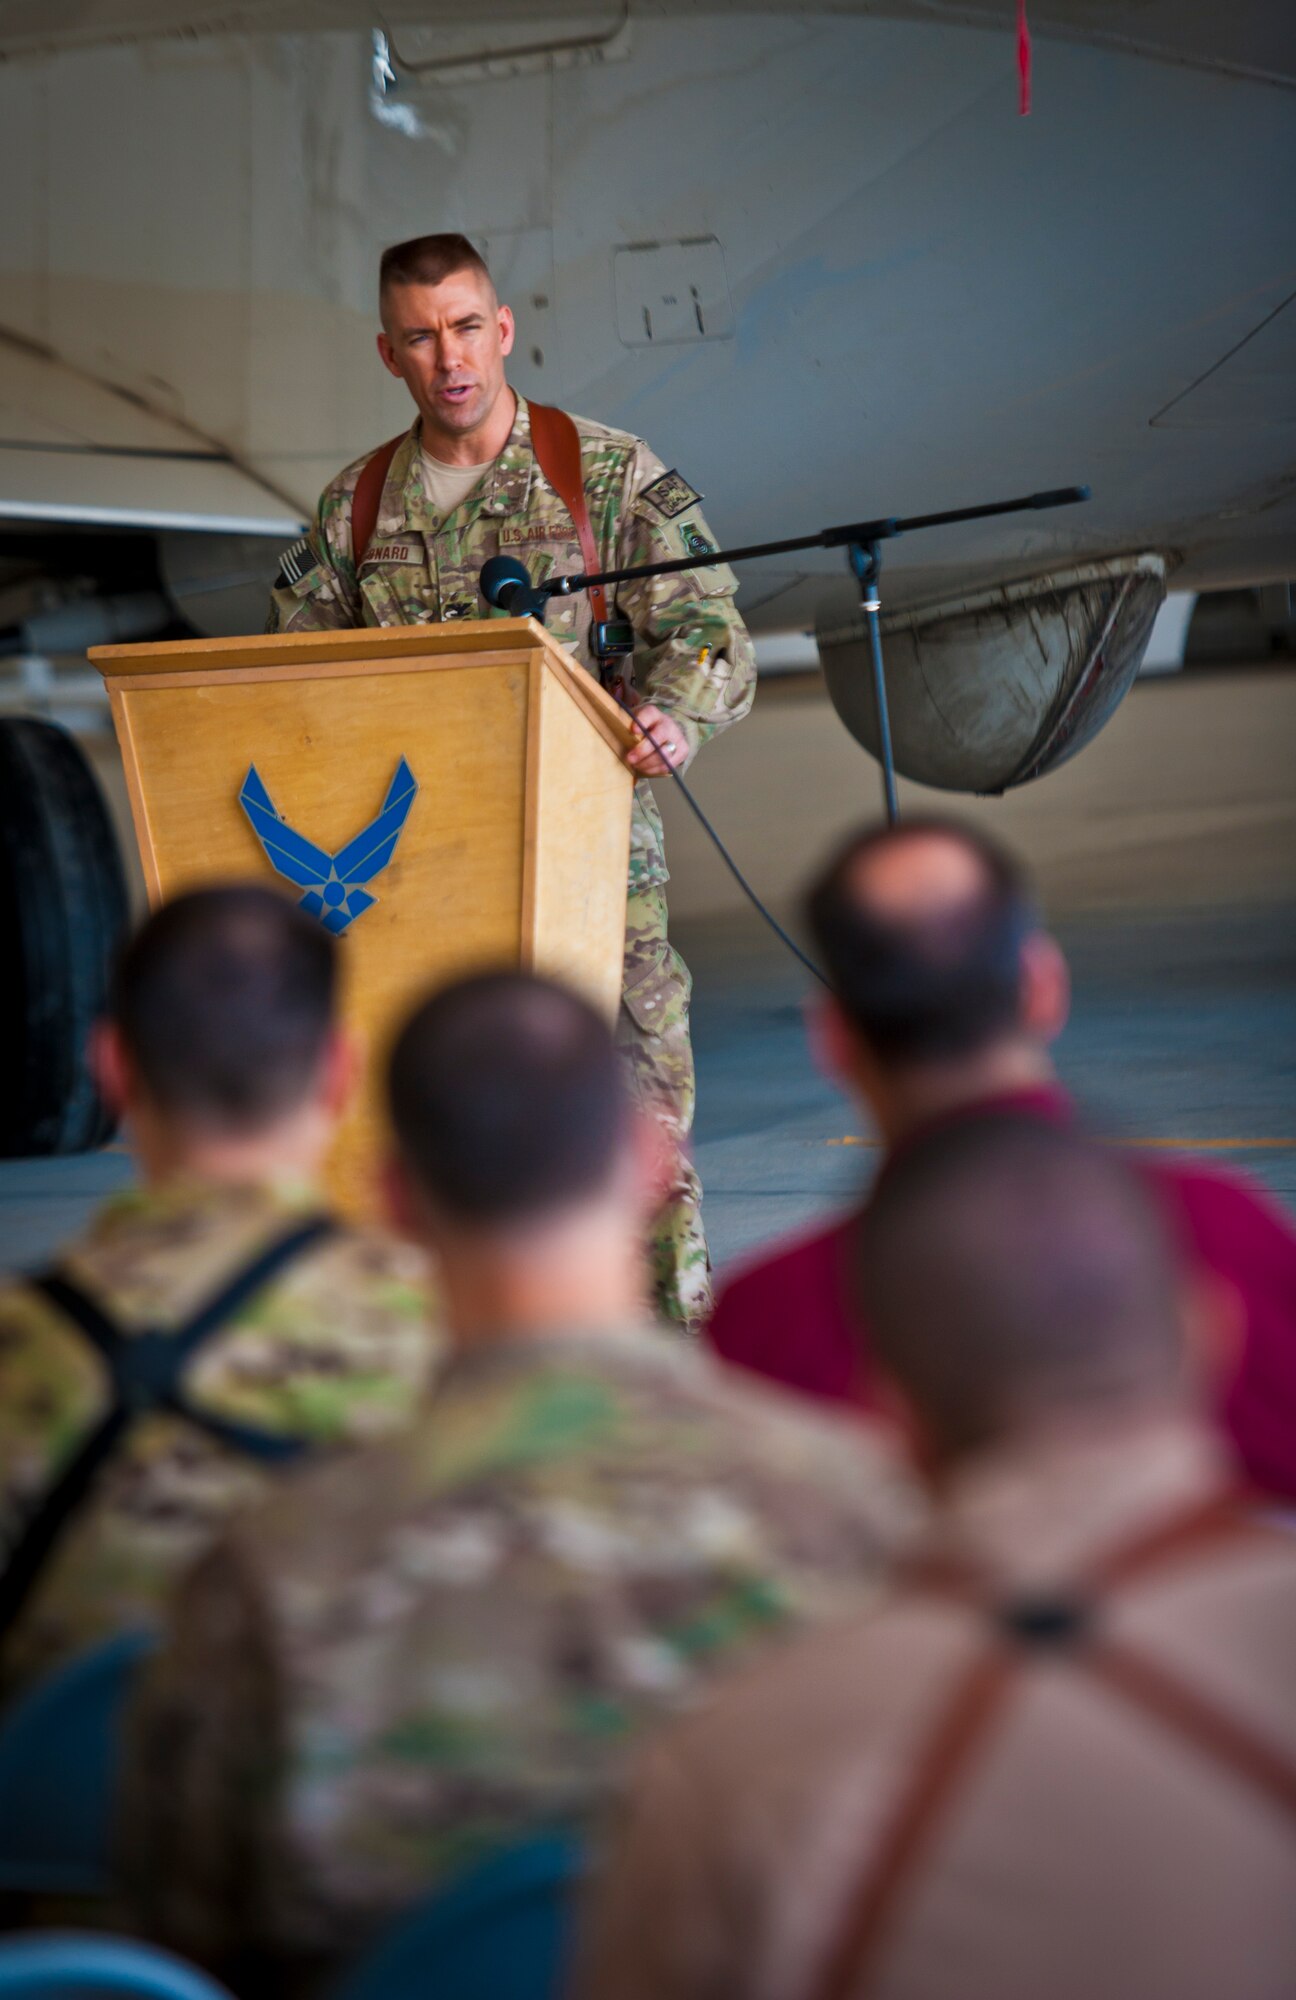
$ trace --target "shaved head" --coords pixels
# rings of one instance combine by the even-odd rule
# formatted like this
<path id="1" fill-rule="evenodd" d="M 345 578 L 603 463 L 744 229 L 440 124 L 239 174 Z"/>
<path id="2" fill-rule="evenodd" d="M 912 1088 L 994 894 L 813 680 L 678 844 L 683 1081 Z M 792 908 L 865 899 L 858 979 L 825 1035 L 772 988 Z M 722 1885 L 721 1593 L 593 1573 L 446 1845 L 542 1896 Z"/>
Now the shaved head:
<path id="1" fill-rule="evenodd" d="M 338 947 L 324 927 L 276 891 L 259 885 L 232 884 L 180 894 L 151 915 L 125 949 L 114 973 L 109 1014 L 155 1108 L 170 1121 L 210 1133 L 247 1135 L 267 1131 L 300 1108 L 317 1084 L 334 1019 Z"/>
<path id="2" fill-rule="evenodd" d="M 1075 1133 L 1030 1118 L 967 1117 L 902 1149 L 881 1176 L 857 1232 L 857 1282 L 874 1354 L 919 1415 L 938 1452 L 949 1458 L 973 1450 L 1041 1414 L 1165 1400 L 1183 1392 L 1184 1342 L 1177 1257 L 1161 1216 L 1146 1188 L 1112 1152 Z"/>
<path id="3" fill-rule="evenodd" d="M 527 1225 L 599 1196 L 613 1182 L 630 1127 L 629 1105 L 610 1028 L 586 1000 L 554 981 L 523 972 L 479 974 L 442 989 L 415 1012 L 395 1044 L 389 1071 L 389 1106 L 400 1152 L 412 1180 L 445 1216 L 468 1225 L 501 1230 Z"/>
<path id="4" fill-rule="evenodd" d="M 1019 1028 L 1022 945 L 1038 923 L 1028 888 L 1012 857 L 977 831 L 933 817 L 868 831 L 855 837 L 836 855 L 809 893 L 807 918 L 842 1013 L 879 1061 L 898 1066 L 944 1061 L 977 1054 Z"/>
<path id="5" fill-rule="evenodd" d="M 403 286 L 436 287 L 452 276 L 464 272 L 472 274 L 493 307 L 497 302 L 494 285 L 485 261 L 470 240 L 459 233 L 443 232 L 410 239 L 384 249 L 380 263 L 379 286 L 380 311 L 386 321 L 385 301 L 391 289 Z"/>

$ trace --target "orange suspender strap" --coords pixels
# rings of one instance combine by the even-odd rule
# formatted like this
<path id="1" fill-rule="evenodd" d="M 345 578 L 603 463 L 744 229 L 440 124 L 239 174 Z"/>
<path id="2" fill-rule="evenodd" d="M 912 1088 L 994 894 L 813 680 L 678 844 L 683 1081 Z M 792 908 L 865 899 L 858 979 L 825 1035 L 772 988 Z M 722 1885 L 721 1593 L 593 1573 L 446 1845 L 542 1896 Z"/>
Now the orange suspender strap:
<path id="1" fill-rule="evenodd" d="M 403 433 L 377 448 L 362 468 L 353 496 L 351 510 L 351 539 L 354 565 L 358 573 L 373 537 L 383 491 L 395 454 L 408 432 Z"/>
<path id="2" fill-rule="evenodd" d="M 886 1823 L 878 1850 L 856 1888 L 836 1934 L 820 1980 L 813 1990 L 814 2000 L 845 2000 L 863 1990 L 862 1983 L 873 1968 L 877 1947 L 895 1905 L 914 1878 L 978 1751 L 984 1750 L 994 1723 L 1001 1715 L 1021 1664 L 1014 1651 L 1005 1646 L 981 1652 L 957 1683 L 953 1695 L 923 1747 L 912 1775 Z"/>
<path id="3" fill-rule="evenodd" d="M 894 1807 L 875 1855 L 852 1897 L 815 1992 L 815 2000 L 858 2000 L 874 1970 L 897 1903 L 911 1884 L 976 1757 L 985 1747 L 1030 1656 L 1030 1639 L 1019 1636 L 980 1654 L 963 1674 L 920 1755 L 912 1778 Z M 1088 1631 L 1084 1614 L 1094 1602 L 1080 1587 L 1075 1638 L 1062 1637 L 1074 1664 L 1248 1783 L 1296 1822 L 1296 1765 L 1158 1665 L 1126 1647 Z M 1187 1512 L 1154 1534 L 1122 1546 L 1093 1571 L 1088 1584 L 1122 1581 L 1219 1538 L 1266 1533 L 1266 1525 L 1243 1512 L 1237 1495 L 1226 1495 Z M 968 1573 L 935 1566 L 914 1575 L 918 1585 L 985 1611 L 984 1592 Z M 1002 1621 L 1005 1636 L 1013 1631 L 1011 1617 Z"/>
<path id="4" fill-rule="evenodd" d="M 543 475 L 566 506 L 575 526 L 586 573 L 597 573 L 601 566 L 589 516 L 578 432 L 572 418 L 557 407 L 529 403 L 533 450 Z M 605 622 L 609 616 L 605 588 L 596 584 L 587 591 L 594 621 Z"/>
<path id="5" fill-rule="evenodd" d="M 589 515 L 578 432 L 571 416 L 556 407 L 532 403 L 528 404 L 533 449 L 542 474 L 567 508 L 574 522 L 586 572 L 596 573 L 601 565 Z M 354 563 L 357 573 L 372 540 L 385 483 L 397 450 L 408 433 L 404 432 L 378 448 L 365 463 L 354 491 L 351 509 L 351 538 Z M 605 587 L 596 584 L 587 591 L 594 620 L 601 623 L 609 617 Z"/>

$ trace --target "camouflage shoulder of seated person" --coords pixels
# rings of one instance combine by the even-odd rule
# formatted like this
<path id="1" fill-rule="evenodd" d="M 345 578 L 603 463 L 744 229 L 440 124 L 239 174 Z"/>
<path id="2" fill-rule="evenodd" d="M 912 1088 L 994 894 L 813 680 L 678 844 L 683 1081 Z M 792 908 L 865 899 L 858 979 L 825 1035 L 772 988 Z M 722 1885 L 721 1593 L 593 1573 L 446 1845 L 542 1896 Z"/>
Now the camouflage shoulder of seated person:
<path id="1" fill-rule="evenodd" d="M 184 1594 L 145 1709 L 143 1741 L 188 1740 L 210 1786 L 224 1788 L 232 1742 L 247 1772 L 266 1769 L 251 1710 L 209 1725 L 205 1707 L 225 1646 L 266 1661 L 272 1705 L 290 1718 L 283 1786 L 273 1801 L 260 1794 L 258 1851 L 292 1853 L 298 1881 L 289 1923 L 317 1949 L 342 1947 L 353 1924 L 376 1920 L 425 1890 L 448 1867 L 540 1824 L 582 1819 L 614 1785 L 630 1742 L 650 1720 L 695 1699 L 710 1677 L 800 1624 L 856 1606 L 875 1586 L 881 1560 L 912 1518 L 902 1484 L 850 1427 L 800 1415 L 766 1391 L 728 1382 L 703 1358 L 656 1333 L 555 1343 L 539 1353 L 507 1349 L 452 1363 L 422 1420 L 389 1448 L 309 1476 L 224 1540 Z M 159 1779 L 155 1798 L 136 1797 L 136 1837 L 169 1813 Z M 163 1897 L 181 1893 L 184 1860 L 164 1872 Z"/>
<path id="2" fill-rule="evenodd" d="M 345 1230 L 308 1251 L 214 1335 L 187 1372 L 184 1389 L 196 1407 L 218 1418 L 324 1445 L 379 1436 L 409 1421 L 429 1386 L 440 1351 L 435 1308 L 420 1260 L 399 1246 L 361 1231 Z M 142 1420 L 126 1434 L 62 1539 L 6 1650 L 6 1674 L 20 1674 L 154 1610 L 171 1579 L 230 1511 L 263 1490 L 266 1470 L 175 1416 L 159 1415 Z M 60 1261 L 71 1277 L 126 1329 L 163 1331 L 178 1325 L 316 1200 L 311 1195 L 193 1188 L 119 1196 Z M 110 1404 L 107 1371 L 85 1338 L 56 1307 L 18 1280 L 0 1289 L 0 1550 L 14 1547 L 34 1509 Z"/>

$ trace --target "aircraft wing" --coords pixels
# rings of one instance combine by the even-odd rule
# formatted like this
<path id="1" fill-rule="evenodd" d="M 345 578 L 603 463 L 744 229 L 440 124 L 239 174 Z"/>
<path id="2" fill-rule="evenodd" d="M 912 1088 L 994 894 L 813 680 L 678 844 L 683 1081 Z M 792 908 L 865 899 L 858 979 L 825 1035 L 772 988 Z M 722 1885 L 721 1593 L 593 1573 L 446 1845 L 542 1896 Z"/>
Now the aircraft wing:
<path id="1" fill-rule="evenodd" d="M 213 442 L 45 352 L 35 343 L 0 331 L 0 518 L 88 525 L 192 529 L 294 538 L 304 526 L 301 513 Z"/>

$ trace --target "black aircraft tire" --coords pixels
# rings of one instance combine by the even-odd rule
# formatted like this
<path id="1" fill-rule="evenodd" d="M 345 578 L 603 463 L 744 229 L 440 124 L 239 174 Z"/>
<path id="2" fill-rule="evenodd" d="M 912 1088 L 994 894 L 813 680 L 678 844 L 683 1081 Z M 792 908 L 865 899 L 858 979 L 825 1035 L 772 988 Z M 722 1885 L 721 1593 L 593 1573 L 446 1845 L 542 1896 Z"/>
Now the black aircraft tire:
<path id="1" fill-rule="evenodd" d="M 27 717 L 0 717 L 0 964 L 0 1059 L 7 1077 L 0 1095 L 0 1156 L 12 1158 L 77 1153 L 105 1143 L 114 1129 L 89 1076 L 84 1054 L 90 1027 L 103 1006 L 113 954 L 126 930 L 129 909 L 115 831 L 96 779 L 74 738 L 50 723 Z"/>

